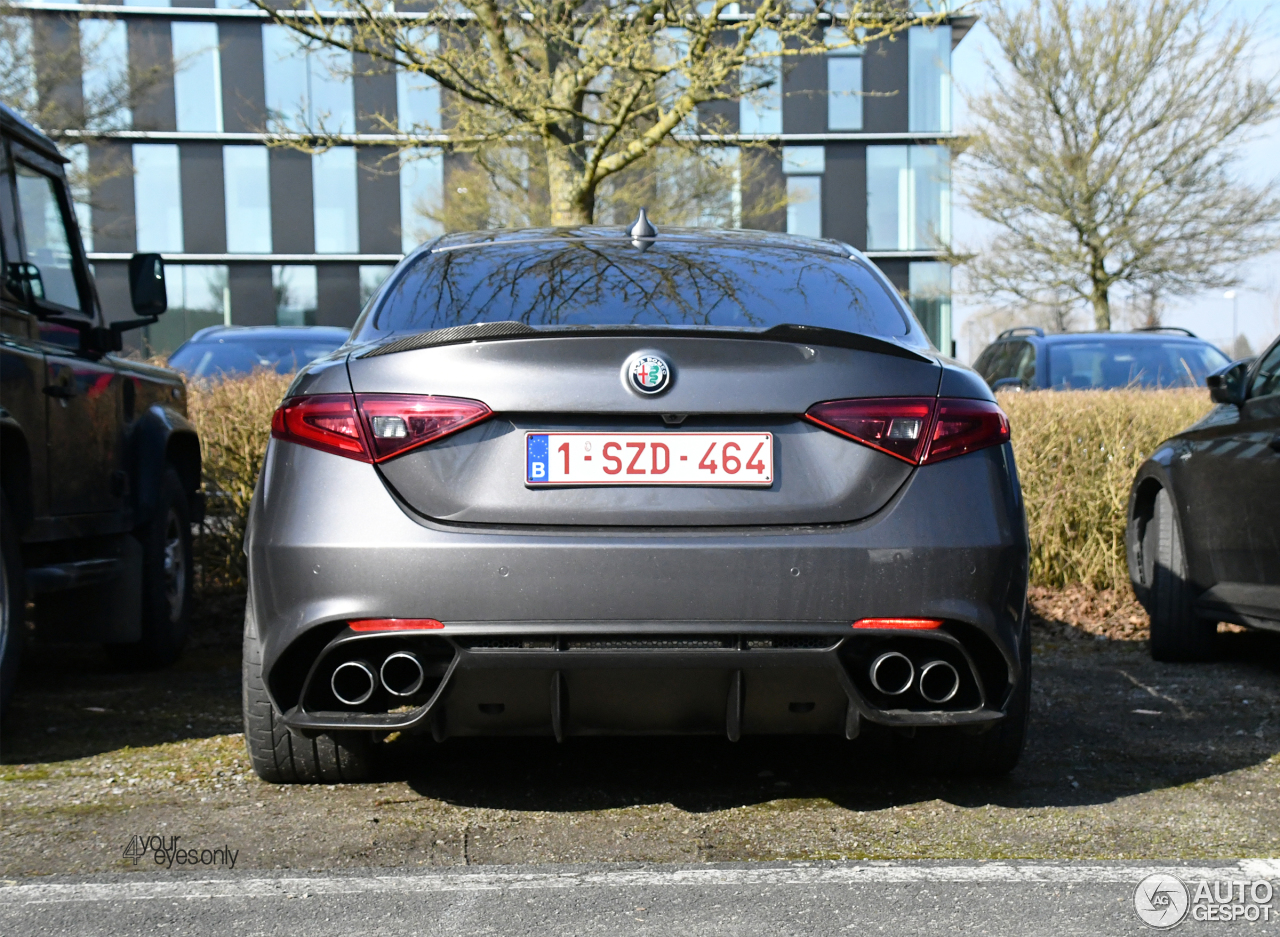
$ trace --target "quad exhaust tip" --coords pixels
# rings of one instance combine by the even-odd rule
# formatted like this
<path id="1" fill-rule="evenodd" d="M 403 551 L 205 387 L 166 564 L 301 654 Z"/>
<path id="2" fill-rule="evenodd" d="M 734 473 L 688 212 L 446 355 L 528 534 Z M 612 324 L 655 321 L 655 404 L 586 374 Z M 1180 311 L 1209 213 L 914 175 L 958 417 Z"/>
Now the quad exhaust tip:
<path id="1" fill-rule="evenodd" d="M 408 697 L 419 691 L 424 683 L 424 670 L 419 660 L 412 653 L 400 651 L 388 656 L 382 664 L 379 674 L 382 684 L 389 693 L 401 697 Z"/>
<path id="2" fill-rule="evenodd" d="M 910 690 L 915 678 L 915 667 L 907 656 L 897 651 L 889 651 L 876 658 L 870 666 L 870 679 L 876 690 L 888 696 L 898 696 Z"/>
<path id="3" fill-rule="evenodd" d="M 358 706 L 368 701 L 372 695 L 376 685 L 375 675 L 369 664 L 361 660 L 350 660 L 338 665 L 331 676 L 331 688 L 334 695 L 340 702 L 348 706 Z"/>
<path id="4" fill-rule="evenodd" d="M 934 704 L 942 704 L 948 702 L 956 696 L 960 686 L 960 675 L 952 664 L 944 660 L 932 660 L 922 666 L 920 670 L 918 687 L 920 695 L 927 701 Z"/>

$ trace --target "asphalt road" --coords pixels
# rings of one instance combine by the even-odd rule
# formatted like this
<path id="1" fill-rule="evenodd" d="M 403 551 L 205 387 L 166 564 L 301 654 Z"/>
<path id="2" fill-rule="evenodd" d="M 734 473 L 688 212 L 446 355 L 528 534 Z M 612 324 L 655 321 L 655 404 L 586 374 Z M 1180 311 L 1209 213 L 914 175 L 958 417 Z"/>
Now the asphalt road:
<path id="1" fill-rule="evenodd" d="M 953 933 L 1060 937 L 1159 933 L 1142 922 L 1135 907 L 1135 891 L 1146 876 L 1158 870 L 1175 874 L 1188 888 L 1189 913 L 1176 928 L 1177 934 L 1280 934 L 1280 918 L 1264 921 L 1280 908 L 1280 861 L 1248 860 L 1233 864 L 1156 866 L 1120 863 L 792 863 L 609 867 L 593 866 L 491 867 L 483 870 L 393 871 L 301 875 L 240 873 L 195 877 L 170 873 L 48 880 L 0 885 L 0 933 L 65 937 L 170 933 L 213 935 L 305 934 L 309 937 L 372 935 L 539 935 L 757 935 L 874 934 L 911 935 Z M 1199 880 L 1220 894 L 1245 894 L 1237 922 L 1212 923 L 1199 920 L 1214 903 L 1194 900 Z"/>

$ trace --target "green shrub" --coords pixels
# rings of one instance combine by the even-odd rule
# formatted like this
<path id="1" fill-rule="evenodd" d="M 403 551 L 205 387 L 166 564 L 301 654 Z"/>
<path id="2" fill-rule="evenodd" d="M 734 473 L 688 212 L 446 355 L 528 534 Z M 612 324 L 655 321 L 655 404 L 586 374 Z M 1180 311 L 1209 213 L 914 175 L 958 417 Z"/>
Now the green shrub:
<path id="1" fill-rule="evenodd" d="M 1201 418 L 1211 406 L 1205 389 L 1153 391 L 1139 390 L 1013 393 L 1000 393 L 999 402 L 1010 418 L 1013 445 L 1024 494 L 1031 545 L 1031 581 L 1036 585 L 1059 587 L 1077 583 L 1099 589 L 1129 587 L 1124 544 L 1125 518 L 1129 490 L 1137 469 L 1161 441 Z"/>
<path id="2" fill-rule="evenodd" d="M 200 589 L 205 592 L 244 589 L 246 561 L 242 550 L 250 503 L 270 435 L 271 417 L 293 377 L 263 370 L 248 377 L 205 384 L 192 384 L 189 388 L 189 415 L 200 435 L 208 515 L 197 538 L 196 551 Z"/>
<path id="3" fill-rule="evenodd" d="M 1125 507 L 1134 473 L 1159 442 L 1203 416 L 1211 406 L 1204 390 L 1002 393 L 999 401 L 1010 417 L 1013 443 L 1025 498 L 1031 543 L 1031 583 L 1055 588 L 1079 583 L 1096 589 L 1127 588 L 1124 542 Z M 198 539 L 197 549 L 203 590 L 241 589 L 245 582 L 244 534 L 252 494 L 270 433 L 270 420 L 292 378 L 262 371 L 250 377 L 190 388 L 190 414 L 200 433 L 210 514 Z"/>

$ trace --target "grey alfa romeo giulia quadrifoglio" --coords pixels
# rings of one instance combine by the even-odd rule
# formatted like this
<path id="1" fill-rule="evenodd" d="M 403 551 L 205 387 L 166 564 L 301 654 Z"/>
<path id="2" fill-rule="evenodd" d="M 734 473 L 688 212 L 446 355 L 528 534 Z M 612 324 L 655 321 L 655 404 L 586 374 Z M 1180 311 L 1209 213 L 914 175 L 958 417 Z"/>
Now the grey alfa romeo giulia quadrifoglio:
<path id="1" fill-rule="evenodd" d="M 1029 644 L 1025 612 L 1028 542 L 1007 421 L 981 377 L 937 352 L 889 281 L 859 252 L 841 243 L 754 232 L 637 228 L 538 229 L 446 236 L 409 254 L 363 311 L 346 346 L 302 369 L 276 413 L 246 540 L 250 579 L 244 654 L 245 729 L 255 770 L 267 781 L 355 780 L 367 775 L 371 742 L 394 731 L 449 736 L 648 734 L 824 734 L 852 739 L 870 728 L 955 770 L 1001 772 L 1014 766 L 1023 743 L 1029 695 Z"/>

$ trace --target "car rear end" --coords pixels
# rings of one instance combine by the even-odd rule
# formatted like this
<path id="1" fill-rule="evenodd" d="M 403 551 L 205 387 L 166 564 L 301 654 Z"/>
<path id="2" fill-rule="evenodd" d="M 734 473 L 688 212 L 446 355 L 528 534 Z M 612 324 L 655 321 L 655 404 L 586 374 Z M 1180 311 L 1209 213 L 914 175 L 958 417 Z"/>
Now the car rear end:
<path id="1" fill-rule="evenodd" d="M 408 259 L 358 326 L 351 356 L 304 370 L 277 415 L 249 527 L 250 620 L 272 706 L 291 731 L 307 733 L 430 731 L 437 738 L 468 735 L 719 734 L 823 733 L 853 738 L 867 722 L 901 728 L 952 726 L 975 734 L 1001 725 L 1026 696 L 1026 533 L 1006 421 L 980 378 L 932 353 L 903 305 L 877 271 L 845 249 L 760 237 L 763 244 L 690 232 L 649 249 L 586 238 L 567 247 L 458 245 Z M 548 295 L 565 298 L 593 322 L 547 321 Z M 759 316 L 746 326 L 713 311 L 728 298 Z M 467 321 L 456 312 L 479 306 L 503 321 Z M 445 282 L 444 261 L 476 267 Z M 838 293 L 853 282 L 856 310 Z M 604 282 L 609 296 L 585 296 Z"/>

